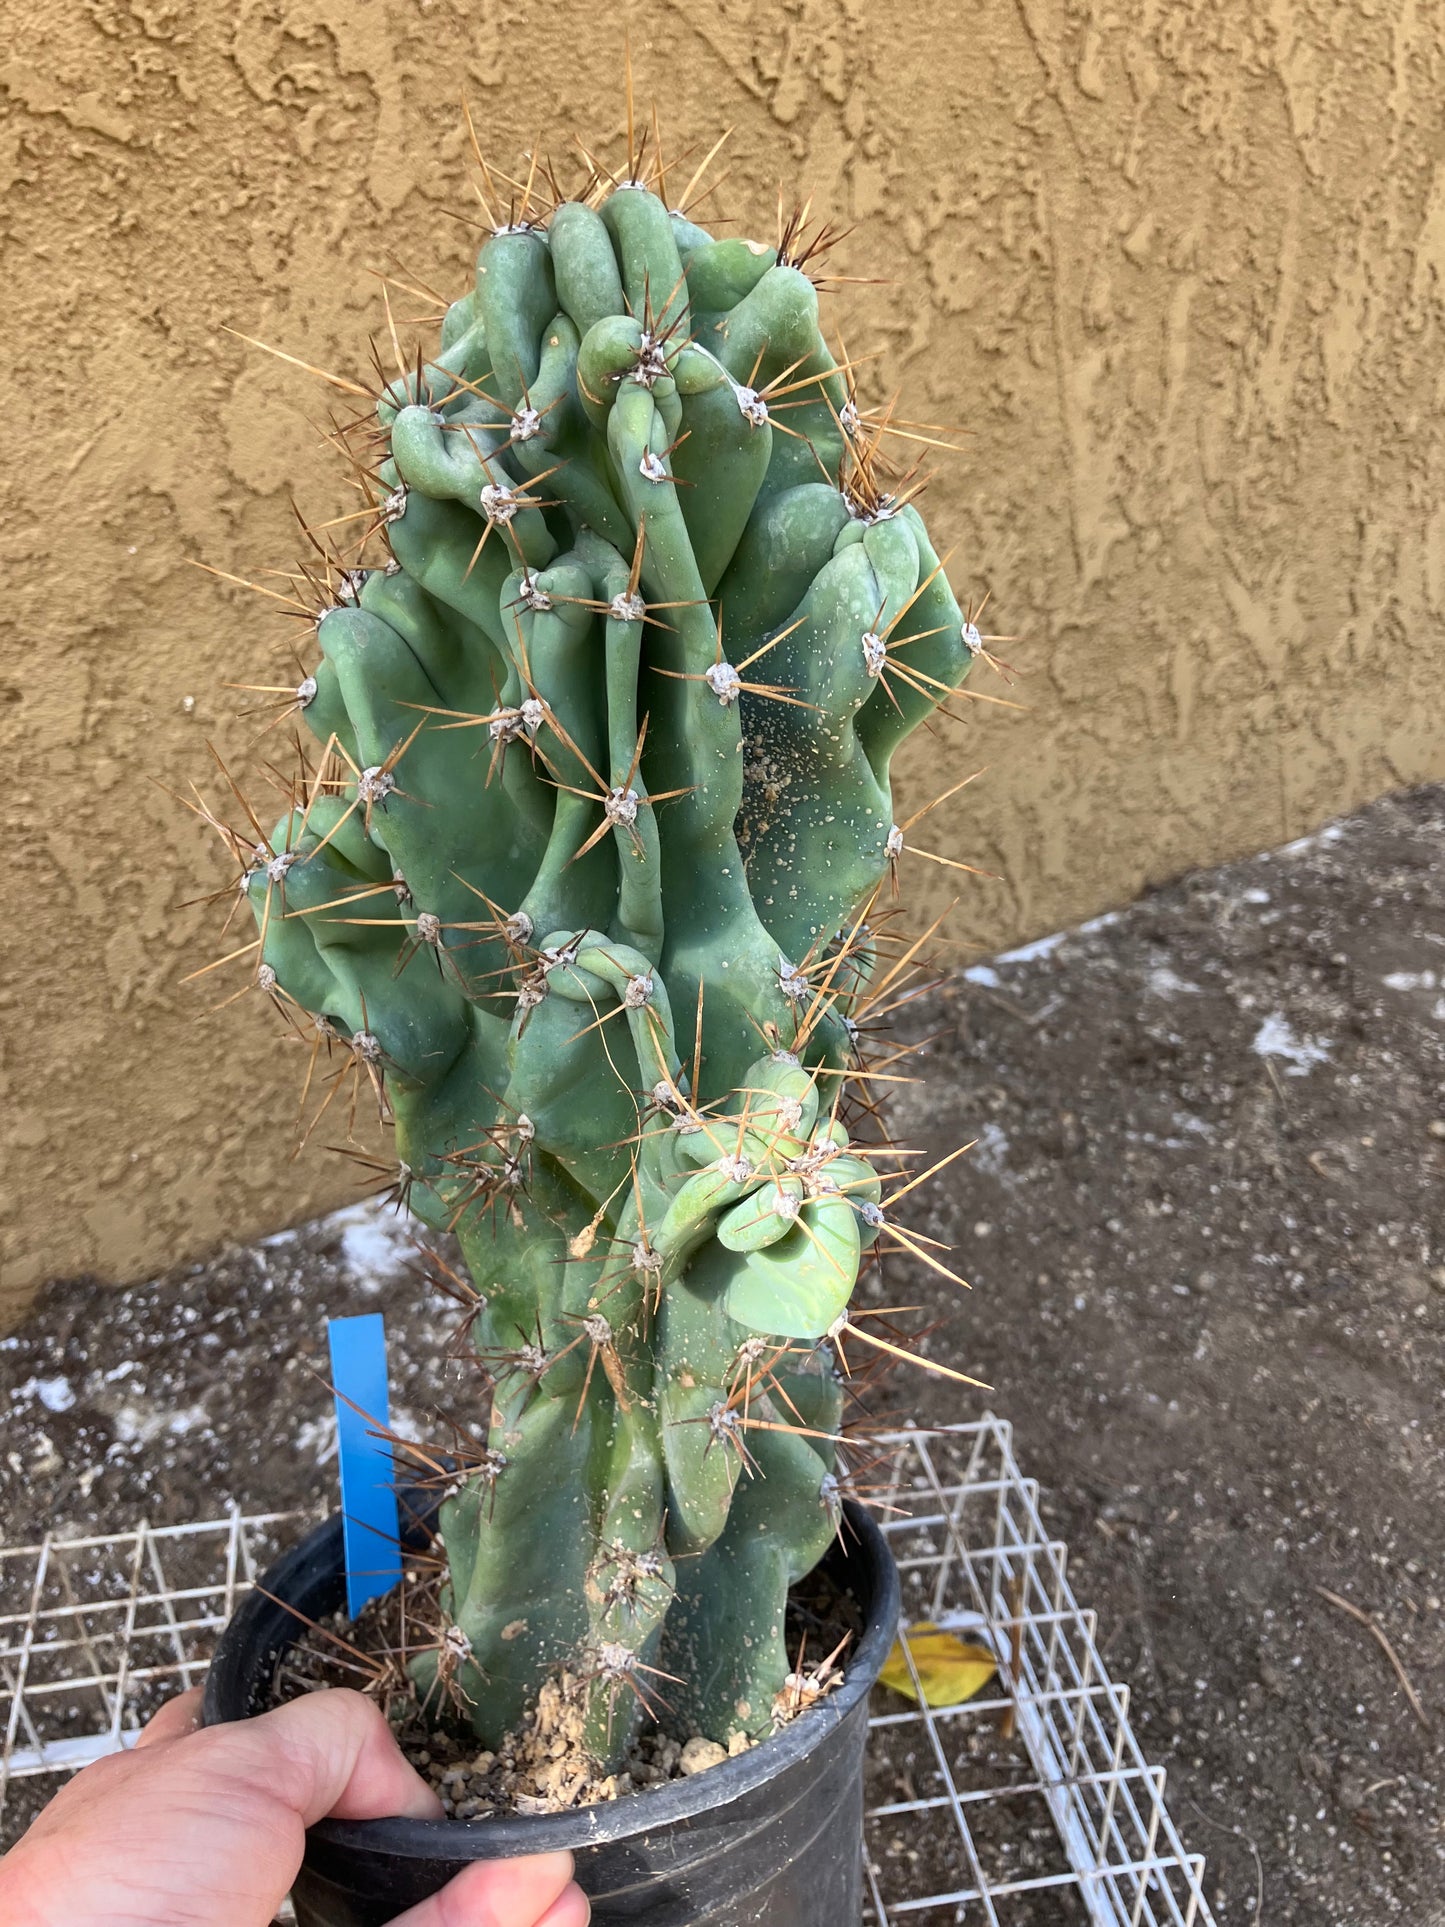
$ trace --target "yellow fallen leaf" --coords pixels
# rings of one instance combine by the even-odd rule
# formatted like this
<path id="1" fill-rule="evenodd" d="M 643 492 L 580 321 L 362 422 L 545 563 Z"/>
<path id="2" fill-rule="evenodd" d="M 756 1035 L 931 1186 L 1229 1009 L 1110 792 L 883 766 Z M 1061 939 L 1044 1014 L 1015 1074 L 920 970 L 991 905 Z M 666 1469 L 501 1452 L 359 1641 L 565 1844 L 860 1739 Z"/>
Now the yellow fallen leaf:
<path id="1" fill-rule="evenodd" d="M 970 1643 L 925 1621 L 907 1629 L 905 1634 L 921 1687 L 924 1701 L 931 1709 L 952 1706 L 969 1700 L 984 1688 L 996 1673 L 996 1657 L 986 1648 Z M 878 1677 L 882 1683 L 912 1700 L 918 1697 L 900 1639 L 894 1646 Z"/>

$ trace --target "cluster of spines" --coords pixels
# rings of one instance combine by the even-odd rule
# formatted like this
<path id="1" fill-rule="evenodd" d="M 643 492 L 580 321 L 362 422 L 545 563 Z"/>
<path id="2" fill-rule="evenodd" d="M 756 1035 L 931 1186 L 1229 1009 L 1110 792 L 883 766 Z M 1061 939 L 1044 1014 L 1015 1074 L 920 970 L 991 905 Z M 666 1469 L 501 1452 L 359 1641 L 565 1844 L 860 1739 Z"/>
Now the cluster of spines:
<path id="1" fill-rule="evenodd" d="M 852 1132 L 876 1134 L 877 1092 L 894 1058 L 870 1066 L 862 1050 L 875 1026 L 918 988 L 920 942 L 892 938 L 876 885 L 848 928 L 817 937 L 797 963 L 776 952 L 776 1002 L 756 1028 L 762 1060 L 800 1078 L 817 1115 L 821 1090 L 832 1089 L 821 1131 L 799 1133 L 804 1099 L 763 1086 L 769 1110 L 759 1156 L 758 1090 L 748 1085 L 702 1102 L 702 982 L 691 1074 L 684 1072 L 656 958 L 583 929 L 544 940 L 526 911 L 478 897 L 478 916 L 447 921 L 414 903 L 400 870 L 298 908 L 286 900 L 293 870 L 407 796 L 405 758 L 424 730 L 485 730 L 490 786 L 516 743 L 553 788 L 601 812 L 572 862 L 609 836 L 631 843 L 639 863 L 656 860 L 654 809 L 689 790 L 638 795 L 647 721 L 637 722 L 629 760 L 599 770 L 531 677 L 523 650 L 516 698 L 470 714 L 432 704 L 383 758 L 362 764 L 333 731 L 290 788 L 279 848 L 247 806 L 241 831 L 221 824 L 258 921 L 254 978 L 309 1046 L 308 1092 L 321 1058 L 343 1053 L 306 1135 L 349 1086 L 351 1137 L 358 1091 L 368 1086 L 386 1122 L 392 1065 L 362 1003 L 349 1033 L 287 992 L 265 955 L 273 915 L 406 930 L 393 970 L 398 978 L 423 949 L 471 1001 L 511 1001 L 518 1040 L 555 981 L 577 1002 L 595 1001 L 587 983 L 608 983 L 618 1001 L 567 1038 L 569 1045 L 621 1014 L 632 1030 L 647 1104 L 634 1131 L 615 1140 L 623 1178 L 586 1222 L 567 1226 L 566 1263 L 600 1267 L 592 1309 L 560 1313 L 576 1334 L 549 1347 L 542 1323 L 474 1351 L 508 1420 L 520 1422 L 546 1379 L 576 1356 L 574 1435 L 599 1372 L 624 1413 L 633 1399 L 621 1331 L 644 1332 L 662 1309 L 665 1237 L 648 1218 L 639 1169 L 665 1139 L 670 1184 L 706 1175 L 733 1214 L 733 1248 L 762 1250 L 797 1227 L 818 1247 L 801 1205 L 832 1197 L 847 1200 L 865 1249 L 883 1237 L 952 1278 L 928 1243 L 896 1225 L 891 1206 L 926 1175 L 894 1179 L 886 1197 L 871 1162 L 899 1155 L 880 1137 L 861 1159 Z M 436 360 L 404 357 L 387 302 L 396 374 L 378 362 L 380 416 L 335 427 L 367 500 L 346 543 L 308 529 L 313 556 L 281 590 L 256 584 L 310 623 L 361 604 L 369 576 L 401 571 L 388 537 L 407 514 L 408 488 L 386 464 L 397 412 L 421 405 L 445 431 L 449 402 L 479 403 L 509 424 L 507 446 L 520 451 L 539 436 L 556 398 L 537 407 L 525 381 L 514 399 L 493 395 Z M 752 1429 L 837 1443 L 837 1428 L 806 1425 L 784 1380 L 795 1353 L 812 1361 L 852 1333 L 886 1355 L 908 1356 L 906 1346 L 863 1328 L 845 1307 L 802 1346 L 784 1338 L 764 1363 L 756 1335 L 741 1340 L 723 1395 L 676 1423 L 700 1428 L 704 1461 L 716 1450 L 734 1462 L 728 1481 L 761 1471 L 747 1445 Z M 444 1205 L 440 1221 L 464 1234 L 484 1217 L 496 1238 L 499 1211 L 522 1229 L 537 1130 L 529 1115 L 492 1091 L 499 1115 L 470 1141 L 376 1170 L 378 1183 L 401 1203 L 419 1182 Z M 867 529 L 899 517 L 923 483 L 917 469 L 900 474 L 883 452 L 887 433 L 929 440 L 886 416 L 870 425 L 858 405 L 846 356 L 835 369 L 846 397 L 826 402 L 843 450 L 833 482 L 850 520 Z M 566 499 L 536 494 L 565 464 L 541 464 L 520 478 L 483 462 L 476 502 L 483 524 L 461 579 L 469 580 L 496 535 L 517 577 L 513 619 L 555 607 L 526 533 Z M 863 669 L 893 703 L 933 710 L 955 689 L 898 653 L 938 629 L 898 634 L 900 623 L 942 572 L 941 563 L 887 619 L 881 606 L 859 641 Z M 620 183 L 588 155 L 590 179 L 579 196 L 539 201 L 535 162 L 500 221 L 496 176 L 482 164 L 492 234 L 537 235 L 564 205 L 595 207 L 617 188 L 667 178 L 659 156 L 646 169 L 629 130 L 629 164 Z M 652 664 L 655 673 L 704 684 L 723 710 L 743 701 L 812 708 L 791 686 L 746 676 L 805 619 L 776 631 L 736 665 L 725 657 L 719 611 L 713 662 L 699 672 Z M 556 598 L 618 625 L 670 627 L 665 615 L 697 599 L 649 600 L 642 592 L 647 510 L 638 508 L 628 567 L 590 593 Z M 664 381 L 686 341 L 674 287 L 657 305 L 647 290 L 624 378 L 648 392 Z M 756 388 L 762 348 L 748 380 L 732 383 L 741 416 L 760 427 L 825 385 L 795 362 Z M 602 1683 L 609 1716 L 620 1684 L 648 1703 L 637 1673 L 660 1675 L 625 1638 L 594 1638 L 577 1676 Z M 467 1504 L 490 1518 L 508 1454 L 493 1443 L 463 1453 Z M 776 262 L 806 270 L 834 237 L 807 233 L 807 211 L 780 207 Z M 301 663 L 295 685 L 259 692 L 278 699 L 275 721 L 304 714 L 319 697 L 318 678 Z M 471 1643 L 459 1628 L 432 1669 L 451 1689 L 476 1665 Z M 599 1582 L 596 1556 L 582 1577 L 604 1617 L 637 1619 L 636 1601 Z M 641 456 L 641 480 L 670 482 L 678 438 Z M 896 892 L 896 867 L 916 818 L 888 828 L 882 851 Z M 659 1550 L 650 1634 L 676 1589 Z M 635 1288 L 637 1313 L 616 1324 L 595 1302 Z M 488 1296 L 470 1287 L 462 1321 L 470 1336 L 489 1318 Z M 971 616 L 960 632 L 969 659 L 989 651 Z M 836 1506 L 836 1477 L 824 1470 L 816 1483 L 831 1523 Z M 707 1147 L 702 1160 L 677 1152 L 691 1138 Z M 363 560 L 378 540 L 386 551 L 378 571 Z M 486 969 L 469 971 L 471 949 L 483 949 Z M 600 408 L 578 367 L 579 396 Z M 382 441 L 353 455 L 359 432 Z M 818 1048 L 826 1028 L 844 1047 Z M 623 1546 L 624 1563 L 650 1556 Z"/>

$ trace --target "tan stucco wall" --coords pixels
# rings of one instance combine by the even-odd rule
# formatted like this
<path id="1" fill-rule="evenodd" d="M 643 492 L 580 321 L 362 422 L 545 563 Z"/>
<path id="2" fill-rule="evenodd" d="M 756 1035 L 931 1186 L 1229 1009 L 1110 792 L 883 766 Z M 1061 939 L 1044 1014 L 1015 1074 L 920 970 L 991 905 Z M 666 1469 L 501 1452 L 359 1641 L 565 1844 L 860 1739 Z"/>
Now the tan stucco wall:
<path id="1" fill-rule="evenodd" d="M 722 207 L 768 228 L 780 175 L 858 227 L 836 265 L 900 281 L 837 296 L 853 352 L 882 343 L 907 414 L 966 424 L 969 455 L 944 467 L 929 510 L 960 591 L 987 587 L 1027 676 L 1024 717 L 976 706 L 947 768 L 991 764 L 941 833 L 944 847 L 1005 875 L 968 889 L 959 932 L 991 943 L 1060 925 L 1187 866 L 1277 841 L 1387 787 L 1445 772 L 1438 697 L 1445 601 L 1445 55 L 1437 8 L 1412 0 L 1343 7 L 1320 0 L 1002 0 L 885 7 L 854 0 L 656 0 L 631 15 L 636 68 L 683 141 L 736 125 Z M 221 332 L 224 323 L 358 371 L 388 256 L 451 289 L 466 275 L 466 157 L 457 102 L 464 90 L 501 157 L 539 130 L 559 146 L 615 123 L 625 13 L 597 0 L 246 0 L 197 6 L 142 0 L 4 0 L 0 7 L 1 339 L 0 640 L 0 1238 L 0 1312 L 52 1272 L 131 1278 L 229 1235 L 283 1222 L 346 1193 L 335 1159 L 286 1160 L 299 1068 L 249 1003 L 215 1016 L 177 979 L 208 954 L 216 915 L 183 906 L 222 877 L 202 836 L 151 781 L 206 780 L 206 737 L 236 756 L 247 738 L 221 682 L 270 681 L 277 628 L 181 558 L 248 571 L 290 561 L 289 490 L 319 518 L 347 504 L 302 415 L 320 411 L 312 386 Z M 902 800 L 923 801 L 939 760 L 924 738 Z M 952 894 L 946 873 L 917 865 L 920 909 Z"/>

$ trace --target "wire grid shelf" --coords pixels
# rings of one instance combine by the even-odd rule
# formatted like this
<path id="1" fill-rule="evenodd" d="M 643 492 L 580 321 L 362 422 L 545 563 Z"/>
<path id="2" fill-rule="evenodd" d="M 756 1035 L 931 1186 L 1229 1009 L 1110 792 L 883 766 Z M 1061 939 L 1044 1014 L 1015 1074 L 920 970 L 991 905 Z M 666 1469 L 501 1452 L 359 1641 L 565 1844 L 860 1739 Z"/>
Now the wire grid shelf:
<path id="1" fill-rule="evenodd" d="M 975 1423 L 926 1432 L 912 1427 L 878 1441 L 893 1461 L 881 1521 L 901 1568 L 906 1626 L 927 1620 L 990 1650 L 999 1670 L 986 1692 L 958 1705 L 928 1707 L 879 1691 L 871 1720 L 866 1819 L 867 1912 L 873 1927 L 940 1927 L 945 1921 L 1023 1927 L 1215 1927 L 1201 1889 L 1203 1858 L 1186 1853 L 1163 1802 L 1164 1771 L 1147 1766 L 1128 1722 L 1128 1689 L 1110 1681 L 1096 1646 L 1094 1614 L 1081 1610 L 1065 1577 L 1066 1549 L 1044 1530 L 1036 1483 L 1020 1475 L 1008 1425 L 989 1415 Z M 217 1634 L 274 1553 L 318 1515 L 308 1512 L 231 1515 L 220 1520 L 0 1549 L 0 1845 L 14 1836 L 71 1772 L 130 1744 L 161 1700 L 202 1680 Z M 917 1671 L 906 1633 L 902 1642 L 917 1686 Z"/>
<path id="2" fill-rule="evenodd" d="M 226 1518 L 168 1527 L 141 1524 L 131 1532 L 71 1539 L 47 1536 L 40 1544 L 0 1549 L 0 1844 L 14 1830 L 4 1823 L 15 1782 L 39 1780 L 46 1799 L 71 1772 L 134 1743 L 141 1725 L 164 1700 L 203 1681 L 217 1636 L 245 1592 L 284 1543 L 318 1515 L 299 1511 L 247 1516 L 233 1510 Z"/>
<path id="3" fill-rule="evenodd" d="M 990 1651 L 998 1665 L 994 1682 L 967 1702 L 931 1707 L 879 1692 L 871 1721 L 866 1833 L 870 1917 L 878 1926 L 955 1921 L 1012 1927 L 1215 1927 L 1202 1891 L 1203 1857 L 1187 1853 L 1163 1803 L 1164 1771 L 1147 1765 L 1128 1721 L 1129 1690 L 1109 1679 L 1097 1646 L 1095 1614 L 1081 1609 L 1066 1578 L 1066 1547 L 1050 1538 L 1039 1512 L 1037 1483 L 1021 1476 L 1008 1424 L 988 1414 L 977 1423 L 927 1432 L 910 1428 L 877 1441 L 894 1459 L 881 1522 L 901 1570 L 904 1627 L 930 1622 Z M 916 1690 L 920 1677 L 906 1630 L 901 1641 Z"/>

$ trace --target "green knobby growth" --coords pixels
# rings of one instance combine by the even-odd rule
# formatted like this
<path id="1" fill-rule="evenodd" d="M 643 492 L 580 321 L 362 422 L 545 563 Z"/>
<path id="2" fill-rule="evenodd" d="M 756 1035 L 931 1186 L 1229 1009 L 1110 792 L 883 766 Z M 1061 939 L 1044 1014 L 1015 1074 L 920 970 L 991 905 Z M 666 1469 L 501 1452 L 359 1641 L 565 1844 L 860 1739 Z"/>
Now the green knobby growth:
<path id="1" fill-rule="evenodd" d="M 467 1454 L 441 1508 L 448 1686 L 487 1745 L 518 1724 L 549 1675 L 568 1674 L 598 1763 L 617 1762 L 644 1706 L 720 1741 L 770 1731 L 785 1680 L 784 1600 L 836 1534 L 842 1386 L 834 1352 L 861 1261 L 885 1225 L 880 1174 L 846 1126 L 858 1031 L 887 973 L 865 921 L 903 844 L 890 804 L 889 764 L 901 740 L 961 681 L 982 641 L 961 614 L 915 506 L 883 486 L 890 470 L 819 330 L 818 294 L 791 231 L 780 248 L 712 237 L 632 180 L 497 228 L 481 245 L 474 286 L 447 310 L 439 351 L 384 387 L 370 565 L 329 575 L 316 664 L 294 702 L 324 752 L 271 839 L 248 848 L 243 885 L 260 925 L 260 981 L 385 1104 L 411 1209 L 458 1236 L 475 1288 L 468 1324 L 492 1397 L 487 1445 Z M 413 1667 L 438 1702 L 435 1653 Z"/>

